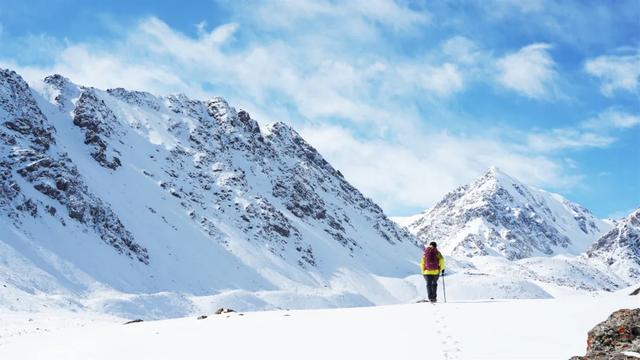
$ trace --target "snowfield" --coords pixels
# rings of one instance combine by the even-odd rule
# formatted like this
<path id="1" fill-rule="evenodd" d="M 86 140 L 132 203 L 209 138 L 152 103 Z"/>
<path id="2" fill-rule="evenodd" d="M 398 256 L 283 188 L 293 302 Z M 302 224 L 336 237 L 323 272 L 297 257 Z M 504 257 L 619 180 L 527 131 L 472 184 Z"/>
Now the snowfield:
<path id="1" fill-rule="evenodd" d="M 0 337 L 0 359 L 209 359 L 213 358 L 236 359 L 264 358 L 269 359 L 411 359 L 419 358 L 438 359 L 564 359 L 585 353 L 587 331 L 619 308 L 637 308 L 640 302 L 637 297 L 627 295 L 631 288 L 616 293 L 593 296 L 567 296 L 559 299 L 455 301 L 433 305 L 427 303 L 354 308 L 314 310 L 287 310 L 210 315 L 201 321 L 194 317 L 146 322 L 123 325 L 124 320 L 99 316 L 83 316 L 85 322 L 65 326 L 70 314 L 22 314 L 33 318 L 32 322 L 3 321 L 12 317 L 2 313 L 4 334 L 10 326 L 29 326 L 42 328 L 25 335 Z"/>

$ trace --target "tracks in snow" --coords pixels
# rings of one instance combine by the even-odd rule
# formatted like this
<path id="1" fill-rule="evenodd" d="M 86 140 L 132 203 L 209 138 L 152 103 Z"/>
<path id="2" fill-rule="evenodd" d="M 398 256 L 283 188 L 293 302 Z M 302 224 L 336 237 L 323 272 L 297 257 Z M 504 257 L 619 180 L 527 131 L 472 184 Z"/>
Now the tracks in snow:
<path id="1" fill-rule="evenodd" d="M 436 331 L 438 339 L 442 346 L 443 355 L 443 359 L 448 360 L 459 360 L 460 345 L 457 339 L 452 336 L 447 323 L 446 318 L 441 309 L 439 309 L 440 305 L 435 305 L 434 314 L 436 327 Z"/>

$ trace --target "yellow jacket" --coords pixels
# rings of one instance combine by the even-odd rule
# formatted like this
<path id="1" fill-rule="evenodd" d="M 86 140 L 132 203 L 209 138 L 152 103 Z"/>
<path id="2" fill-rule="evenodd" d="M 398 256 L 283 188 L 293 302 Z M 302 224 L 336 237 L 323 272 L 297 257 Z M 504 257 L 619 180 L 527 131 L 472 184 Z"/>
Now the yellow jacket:
<path id="1" fill-rule="evenodd" d="M 440 252 L 439 253 L 438 251 L 437 256 L 439 260 L 439 270 L 429 270 L 425 269 L 425 257 L 424 254 L 421 260 L 420 267 L 423 275 L 439 275 L 444 269 L 444 256 L 442 256 Z"/>

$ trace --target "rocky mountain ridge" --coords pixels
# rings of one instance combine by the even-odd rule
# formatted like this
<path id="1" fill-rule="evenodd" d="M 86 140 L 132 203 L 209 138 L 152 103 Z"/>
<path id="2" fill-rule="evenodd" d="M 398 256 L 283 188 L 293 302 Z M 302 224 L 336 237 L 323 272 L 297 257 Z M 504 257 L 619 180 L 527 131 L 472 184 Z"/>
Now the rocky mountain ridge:
<path id="1" fill-rule="evenodd" d="M 332 301 L 366 304 L 391 302 L 393 298 L 373 276 L 405 276 L 415 271 L 415 258 L 420 251 L 413 236 L 388 219 L 380 207 L 357 190 L 290 126 L 279 122 L 262 129 L 247 112 L 233 108 L 223 99 L 195 100 L 182 95 L 159 96 L 120 88 L 104 90 L 80 86 L 59 75 L 47 76 L 35 91 L 12 70 L 0 70 L 0 171 L 2 175 L 0 257 L 19 262 L 33 274 L 18 274 L 11 268 L 0 268 L 0 277 L 25 292 L 72 291 L 101 287 L 132 293 L 171 291 L 207 295 L 230 289 L 281 291 L 325 289 L 326 294 L 311 295 Z M 350 288 L 340 284 L 354 275 L 366 280 L 361 288 Z"/>

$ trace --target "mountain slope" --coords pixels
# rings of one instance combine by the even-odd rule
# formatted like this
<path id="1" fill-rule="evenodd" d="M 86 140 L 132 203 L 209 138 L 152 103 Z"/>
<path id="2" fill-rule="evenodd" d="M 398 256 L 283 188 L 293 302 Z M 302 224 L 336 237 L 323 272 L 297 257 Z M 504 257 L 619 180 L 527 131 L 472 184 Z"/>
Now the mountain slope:
<path id="1" fill-rule="evenodd" d="M 637 209 L 626 218 L 616 222 L 615 227 L 595 242 L 591 248 L 587 251 L 586 256 L 590 259 L 602 262 L 614 272 L 630 283 L 637 283 L 640 279 L 640 209 Z"/>
<path id="2" fill-rule="evenodd" d="M 398 301 L 377 277 L 403 277 L 414 272 L 419 251 L 412 236 L 389 220 L 380 208 L 351 185 L 289 126 L 278 122 L 263 130 L 245 111 L 237 111 L 219 97 L 208 101 L 192 100 L 181 94 L 163 97 L 119 88 L 105 91 L 79 86 L 59 75 L 48 76 L 35 92 L 14 71 L 0 70 L 0 168 L 3 192 L 0 196 L 0 264 L 20 263 L 20 270 L 0 265 L 0 280 L 20 291 L 32 294 L 59 294 L 70 298 L 89 297 L 96 292 L 142 294 L 164 292 L 180 292 L 202 296 L 220 294 L 230 289 L 243 289 L 254 302 L 256 291 L 295 292 L 345 305 L 360 305 Z M 285 300 L 284 296 L 256 307 L 276 307 Z M 137 297 L 144 308 L 152 299 Z M 182 303 L 180 295 L 165 301 Z"/>
<path id="3" fill-rule="evenodd" d="M 596 218 L 586 209 L 565 199 L 559 195 L 535 189 L 525 185 L 496 168 L 491 168 L 482 177 L 470 184 L 461 187 L 446 195 L 444 199 L 408 225 L 407 229 L 425 243 L 437 241 L 445 254 L 470 257 L 492 255 L 505 257 L 510 260 L 514 260 L 537 256 L 548 256 L 556 254 L 581 254 L 602 234 L 610 229 L 610 225 Z"/>

